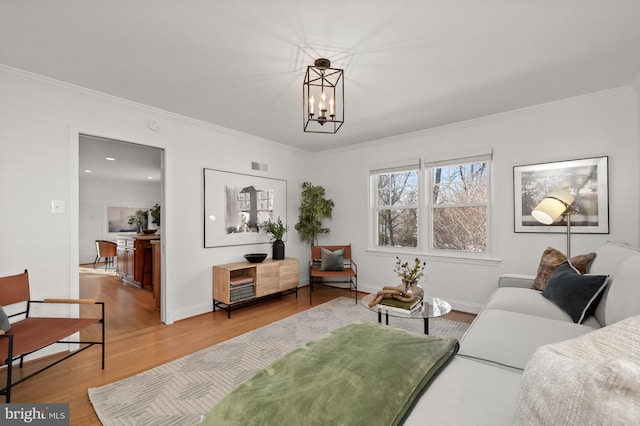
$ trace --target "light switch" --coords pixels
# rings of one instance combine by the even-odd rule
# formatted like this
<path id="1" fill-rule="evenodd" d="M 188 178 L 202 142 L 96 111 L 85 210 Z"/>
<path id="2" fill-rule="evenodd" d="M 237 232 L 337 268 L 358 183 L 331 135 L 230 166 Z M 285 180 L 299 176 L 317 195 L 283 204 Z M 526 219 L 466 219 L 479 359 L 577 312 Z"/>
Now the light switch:
<path id="1" fill-rule="evenodd" d="M 55 214 L 64 214 L 65 212 L 65 205 L 63 200 L 53 200 L 51 201 L 51 205 L 52 213 Z"/>

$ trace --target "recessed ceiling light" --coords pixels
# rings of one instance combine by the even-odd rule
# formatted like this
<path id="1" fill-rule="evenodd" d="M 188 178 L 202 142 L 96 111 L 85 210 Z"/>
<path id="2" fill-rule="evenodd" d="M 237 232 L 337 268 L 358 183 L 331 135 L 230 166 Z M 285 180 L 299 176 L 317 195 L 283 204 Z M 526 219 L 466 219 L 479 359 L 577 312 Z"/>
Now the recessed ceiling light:
<path id="1" fill-rule="evenodd" d="M 147 179 L 151 180 L 154 178 L 151 176 L 147 176 Z"/>
<path id="2" fill-rule="evenodd" d="M 86 169 L 83 171 L 86 173 L 92 173 L 92 170 Z"/>
<path id="3" fill-rule="evenodd" d="M 105 159 L 109 161 L 115 161 L 115 158 L 111 157 L 106 157 Z"/>

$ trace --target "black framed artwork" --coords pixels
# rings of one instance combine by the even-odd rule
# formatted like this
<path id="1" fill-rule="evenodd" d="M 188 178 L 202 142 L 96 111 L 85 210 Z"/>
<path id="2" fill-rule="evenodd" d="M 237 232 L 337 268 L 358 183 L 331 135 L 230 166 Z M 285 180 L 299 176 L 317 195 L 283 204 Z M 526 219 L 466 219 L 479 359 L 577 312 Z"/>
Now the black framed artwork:
<path id="1" fill-rule="evenodd" d="M 531 212 L 546 195 L 553 189 L 567 189 L 575 198 L 574 203 L 577 207 L 577 213 L 571 215 L 571 233 L 586 233 L 609 234 L 608 182 L 608 156 L 600 157 L 536 164 L 517 166 L 513 167 L 514 177 L 514 232 L 519 233 L 541 232 L 548 233 L 566 233 L 566 219 L 563 215 L 551 225 L 544 225 L 538 222 L 532 217 Z"/>

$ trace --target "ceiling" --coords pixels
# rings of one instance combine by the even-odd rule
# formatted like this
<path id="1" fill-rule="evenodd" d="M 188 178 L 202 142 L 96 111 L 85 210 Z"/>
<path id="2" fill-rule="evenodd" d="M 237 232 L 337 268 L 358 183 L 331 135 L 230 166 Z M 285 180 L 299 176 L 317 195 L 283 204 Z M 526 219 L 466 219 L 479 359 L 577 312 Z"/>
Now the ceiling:
<path id="1" fill-rule="evenodd" d="M 84 180 L 120 180 L 139 183 L 160 184 L 162 176 L 162 150 L 157 148 L 89 136 L 81 135 L 79 141 L 79 176 L 81 184 Z"/>
<path id="2" fill-rule="evenodd" d="M 630 84 L 640 69 L 640 0 L 503 0 L 409 1 L 366 0 L 312 2 L 305 0 L 239 0 L 233 1 L 117 0 L 103 1 L 71 0 L 2 0 L 0 7 L 0 63 L 306 150 L 319 151 L 439 126 L 596 91 Z M 345 125 L 335 134 L 311 134 L 302 132 L 302 83 L 306 67 L 319 57 L 331 59 L 332 66 L 345 69 Z"/>

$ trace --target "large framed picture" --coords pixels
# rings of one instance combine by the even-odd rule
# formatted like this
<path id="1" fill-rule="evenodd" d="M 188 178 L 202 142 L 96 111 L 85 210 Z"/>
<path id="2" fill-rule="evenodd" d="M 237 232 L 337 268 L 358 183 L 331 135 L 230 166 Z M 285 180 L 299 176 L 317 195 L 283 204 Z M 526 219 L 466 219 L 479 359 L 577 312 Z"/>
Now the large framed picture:
<path id="1" fill-rule="evenodd" d="M 270 220 L 276 221 L 279 216 L 286 225 L 286 180 L 276 179 L 204 168 L 203 172 L 204 182 L 204 248 L 263 243 L 268 243 L 270 239 L 268 234 L 261 230 L 261 223 Z"/>
<path id="2" fill-rule="evenodd" d="M 571 233 L 590 233 L 609 234 L 608 183 L 608 157 L 601 157 L 519 166 L 514 166 L 514 230 L 518 233 L 536 232 L 557 233 L 566 233 L 566 216 L 562 216 L 551 225 L 544 225 L 538 222 L 532 217 L 531 212 L 546 195 L 553 189 L 567 189 L 575 198 L 574 203 L 577 207 L 578 212 L 571 215 Z"/>

